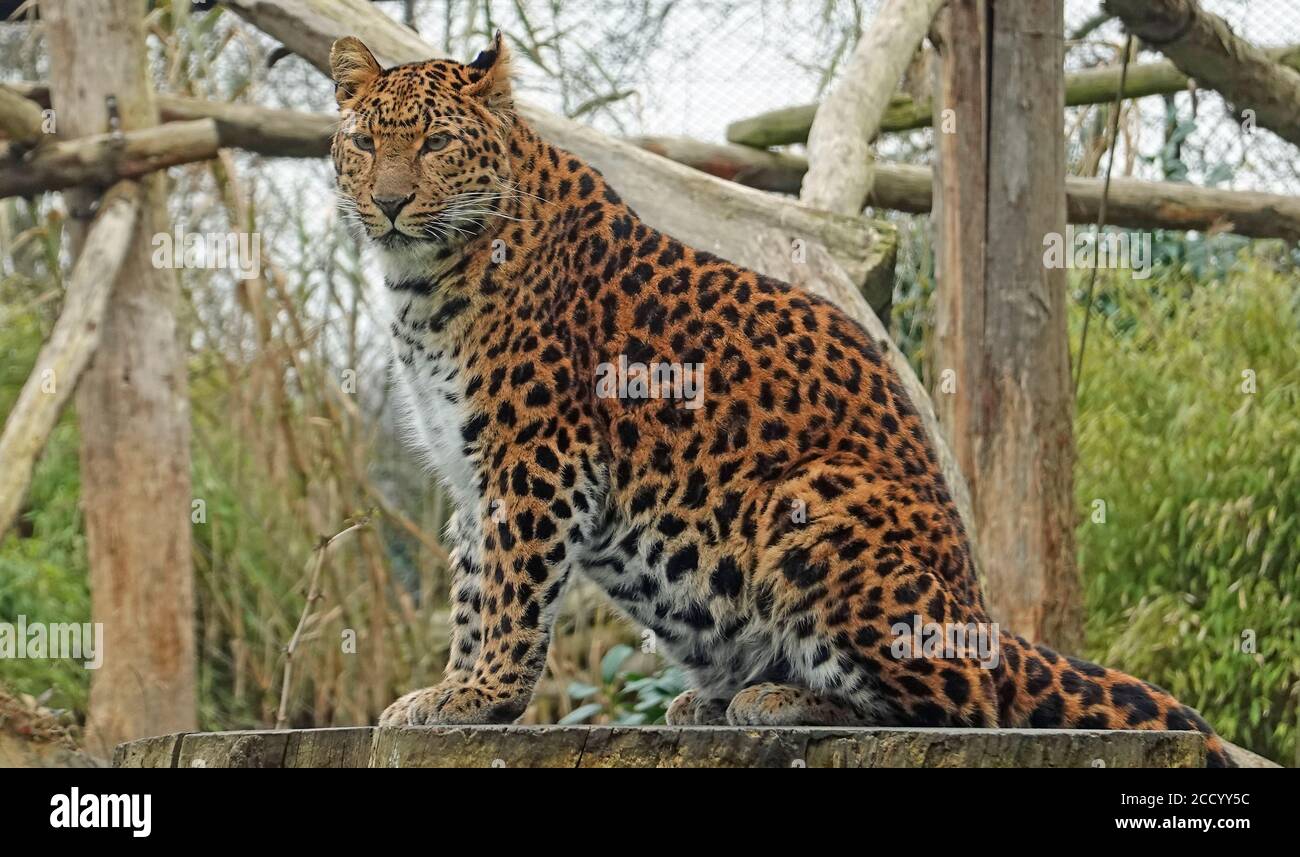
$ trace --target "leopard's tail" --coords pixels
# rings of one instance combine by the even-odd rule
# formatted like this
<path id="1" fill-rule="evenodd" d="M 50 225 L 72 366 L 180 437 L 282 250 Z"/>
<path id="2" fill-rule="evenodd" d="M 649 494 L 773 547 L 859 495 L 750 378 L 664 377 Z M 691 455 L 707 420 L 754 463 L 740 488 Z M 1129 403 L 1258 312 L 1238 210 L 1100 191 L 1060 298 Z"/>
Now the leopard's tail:
<path id="1" fill-rule="evenodd" d="M 1009 727 L 1097 729 L 1159 729 L 1201 732 L 1207 736 L 1207 767 L 1235 767 L 1220 738 L 1197 712 L 1160 688 L 1126 674 L 1075 658 L 1061 656 L 1044 646 L 1031 644 L 1022 638 L 1004 631 L 1000 632 L 1000 661 L 995 671 L 1000 726 Z"/>

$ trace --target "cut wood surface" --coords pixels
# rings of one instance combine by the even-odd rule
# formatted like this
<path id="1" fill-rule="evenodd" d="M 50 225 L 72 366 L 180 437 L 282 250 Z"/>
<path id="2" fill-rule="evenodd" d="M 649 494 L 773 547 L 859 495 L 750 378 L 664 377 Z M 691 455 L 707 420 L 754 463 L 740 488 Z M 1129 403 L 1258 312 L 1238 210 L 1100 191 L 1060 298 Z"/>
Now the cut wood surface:
<path id="1" fill-rule="evenodd" d="M 930 399 L 906 359 L 894 344 L 864 294 L 889 290 L 896 247 L 890 226 L 817 210 L 708 176 L 531 105 L 517 104 L 518 110 L 543 137 L 583 157 L 603 172 L 611 184 L 648 223 L 694 247 L 709 250 L 746 267 L 785 280 L 836 303 L 882 345 L 924 422 L 952 495 L 972 540 L 976 538 L 965 481 L 939 431 Z M 425 60 L 438 54 L 418 36 L 361 0 L 229 0 L 226 4 L 255 26 L 283 42 L 289 49 L 327 73 L 330 44 L 343 35 L 357 35 L 384 64 Z M 846 242 L 835 238 L 847 229 Z"/>
<path id="2" fill-rule="evenodd" d="M 819 105 L 814 103 L 781 108 L 736 121 L 727 126 L 726 138 L 729 142 L 761 149 L 769 147 L 805 143 Z M 1128 99 L 1171 94 L 1187 90 L 1193 81 L 1172 62 L 1166 60 L 1130 65 L 1123 95 Z M 1080 106 L 1113 102 L 1118 89 L 1122 70 L 1119 65 L 1109 65 L 1070 73 L 1066 78 L 1066 106 Z M 933 123 L 933 103 L 930 99 L 915 100 L 904 94 L 895 93 L 880 123 L 880 132 L 901 132 L 927 127 Z M 1284 66 L 1300 72 L 1300 45 L 1263 50 L 1264 56 Z"/>
<path id="3" fill-rule="evenodd" d="M 1196 732 L 883 728 L 879 729 L 817 728 L 479 726 L 414 728 L 349 728 L 174 734 L 120 745 L 113 758 L 114 767 L 235 768 L 416 768 L 445 767 L 568 768 L 765 768 L 1114 767 L 1203 768 L 1206 753 L 1204 736 Z"/>
<path id="4" fill-rule="evenodd" d="M 13 407 L 6 418 L 0 440 L 0 519 L 0 542 L 12 524 L 30 484 L 33 469 L 57 421 L 99 343 L 101 329 L 113 283 L 130 247 L 139 210 L 140 189 L 130 182 L 115 186 L 104 198 L 81 253 L 68 280 L 61 313 Z"/>
<path id="5" fill-rule="evenodd" d="M 871 144 L 902 76 L 944 0 L 885 0 L 855 47 L 838 80 L 813 118 L 808 140 L 809 169 L 803 180 L 799 199 L 817 208 L 842 214 L 859 214 L 874 182 L 874 156 Z"/>
<path id="6" fill-rule="evenodd" d="M 23 196 L 80 186 L 105 187 L 119 180 L 139 178 L 147 174 L 170 166 L 213 158 L 221 145 L 215 120 L 205 118 L 182 122 L 175 122 L 119 134 L 102 134 L 42 145 L 19 157 L 0 160 L 0 197 Z"/>
<path id="7" fill-rule="evenodd" d="M 1300 71 L 1282 64 L 1256 46 L 1236 35 L 1223 19 L 1202 9 L 1194 0 L 1105 0 L 1105 8 L 1122 20 L 1128 31 L 1163 53 L 1186 74 L 1195 78 L 1203 85 L 1214 89 L 1235 105 L 1239 118 L 1246 109 L 1253 111 L 1259 126 L 1267 128 L 1296 145 L 1300 145 Z"/>

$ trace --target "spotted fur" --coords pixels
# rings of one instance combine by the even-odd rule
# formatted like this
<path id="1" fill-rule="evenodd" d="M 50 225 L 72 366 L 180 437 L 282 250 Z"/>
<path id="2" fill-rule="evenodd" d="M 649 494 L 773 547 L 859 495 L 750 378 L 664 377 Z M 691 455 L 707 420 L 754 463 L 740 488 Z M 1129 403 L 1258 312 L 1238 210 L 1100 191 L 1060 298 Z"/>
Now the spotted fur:
<path id="1" fill-rule="evenodd" d="M 545 662 L 552 622 L 566 584 L 576 571 L 597 582 L 629 617 L 653 631 L 661 650 L 684 667 L 695 688 L 672 704 L 670 722 L 1195 729 L 1210 735 L 1212 764 L 1226 763 L 1219 741 L 1199 715 L 1154 686 L 1001 633 L 998 664 L 987 669 L 973 653 L 901 656 L 891 647 L 899 622 L 989 624 L 961 525 L 919 417 L 877 344 L 835 305 L 684 244 L 643 223 L 593 167 L 539 138 L 512 108 L 507 50 L 499 39 L 473 63 L 430 61 L 383 70 L 357 39 L 340 39 L 330 55 L 343 119 L 332 148 L 342 198 L 380 254 L 391 304 L 395 381 L 408 405 L 411 437 L 458 506 L 451 529 L 454 621 L 451 657 L 442 683 L 401 697 L 381 717 L 384 725 L 511 722 L 525 710 Z M 633 363 L 702 364 L 702 408 L 674 399 L 600 397 L 596 391 L 597 368 L 621 358 Z"/>

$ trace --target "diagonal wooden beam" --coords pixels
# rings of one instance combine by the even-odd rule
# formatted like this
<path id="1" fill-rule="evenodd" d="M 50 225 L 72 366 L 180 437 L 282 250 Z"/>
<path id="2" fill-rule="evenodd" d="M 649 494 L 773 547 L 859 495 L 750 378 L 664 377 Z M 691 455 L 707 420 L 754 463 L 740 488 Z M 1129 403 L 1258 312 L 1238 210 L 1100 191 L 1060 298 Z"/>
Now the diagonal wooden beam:
<path id="1" fill-rule="evenodd" d="M 139 212 L 140 190 L 133 182 L 122 182 L 106 193 L 67 284 L 62 312 L 4 424 L 0 444 L 0 520 L 0 542 L 13 523 L 29 487 L 34 468 L 61 413 L 97 348 L 110 293 L 133 237 Z"/>
<path id="2" fill-rule="evenodd" d="M 41 106 L 25 96 L 19 89 L 0 83 L 0 133 L 10 140 L 20 143 L 30 143 L 41 138 L 43 121 Z"/>

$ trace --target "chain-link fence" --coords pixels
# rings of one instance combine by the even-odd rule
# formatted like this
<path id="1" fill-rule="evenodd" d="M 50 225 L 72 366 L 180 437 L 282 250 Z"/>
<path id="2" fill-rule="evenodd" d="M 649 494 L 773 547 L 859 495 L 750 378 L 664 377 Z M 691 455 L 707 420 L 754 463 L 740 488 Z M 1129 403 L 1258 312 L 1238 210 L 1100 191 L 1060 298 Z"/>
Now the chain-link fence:
<path id="1" fill-rule="evenodd" d="M 1189 181 L 1200 185 L 1291 194 L 1300 193 L 1300 154 L 1293 145 L 1235 113 L 1213 90 L 1194 90 L 1166 96 L 1153 96 L 1130 102 L 1124 116 L 1116 172 L 1153 180 Z M 1278 48 L 1300 45 L 1300 3 L 1295 0 L 1201 0 L 1202 7 L 1224 18 L 1237 34 L 1262 48 Z M 1101 16 L 1101 0 L 1066 0 L 1066 34 L 1071 39 L 1066 68 L 1070 70 L 1119 62 L 1125 35 L 1118 21 Z M 1071 108 L 1067 113 L 1067 128 L 1075 128 L 1086 134 L 1104 107 Z M 1097 153 L 1076 141 L 1075 167 L 1086 173 L 1096 169 Z M 1133 62 L 1158 62 L 1164 59 L 1157 51 L 1141 51 Z"/>
<path id="2" fill-rule="evenodd" d="M 470 55 L 491 27 L 502 26 L 517 40 L 522 87 L 537 101 L 614 133 L 685 136 L 716 143 L 725 140 L 727 124 L 771 110 L 819 100 L 863 29 L 870 26 L 880 0 L 553 0 L 521 3 L 486 0 L 416 1 L 414 18 L 425 37 L 454 55 Z M 1202 90 L 1142 98 L 1126 107 L 1115 174 L 1233 188 L 1300 194 L 1300 158 L 1294 146 L 1234 115 L 1215 92 Z M 1101 0 L 1066 0 L 1067 69 L 1073 71 L 1118 63 L 1126 35 L 1118 22 L 1101 13 Z M 1238 34 L 1265 48 L 1300 44 L 1299 0 L 1202 0 L 1202 6 L 1226 19 Z M 1106 104 L 1069 108 L 1064 126 L 1071 135 L 1071 172 L 1095 175 L 1103 159 Z M 881 144 L 884 155 L 920 163 L 929 159 L 929 131 L 892 136 Z M 1159 52 L 1141 51 L 1133 62 L 1162 62 Z"/>

